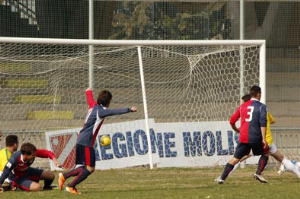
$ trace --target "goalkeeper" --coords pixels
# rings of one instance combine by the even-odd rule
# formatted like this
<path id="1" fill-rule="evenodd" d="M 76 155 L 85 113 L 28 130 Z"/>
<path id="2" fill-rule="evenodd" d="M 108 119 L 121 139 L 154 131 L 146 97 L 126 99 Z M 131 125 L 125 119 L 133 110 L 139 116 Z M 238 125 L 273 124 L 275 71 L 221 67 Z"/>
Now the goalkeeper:
<path id="1" fill-rule="evenodd" d="M 76 144 L 76 158 L 75 165 L 73 169 L 66 173 L 59 173 L 59 189 L 62 190 L 65 180 L 73 176 L 77 177 L 66 187 L 66 191 L 67 191 L 73 194 L 82 194 L 76 189 L 76 185 L 80 183 L 86 179 L 89 175 L 95 171 L 95 151 L 93 147 L 97 136 L 103 122 L 106 117 L 114 115 L 118 115 L 137 111 L 136 107 L 120 109 L 108 109 L 109 106 L 112 99 L 112 95 L 109 91 L 105 90 L 100 92 L 97 99 L 97 103 L 94 102 L 93 98 L 93 94 L 91 89 L 87 89 L 86 92 L 87 100 L 89 105 L 89 109 L 87 117 L 83 127 L 79 133 Z"/>

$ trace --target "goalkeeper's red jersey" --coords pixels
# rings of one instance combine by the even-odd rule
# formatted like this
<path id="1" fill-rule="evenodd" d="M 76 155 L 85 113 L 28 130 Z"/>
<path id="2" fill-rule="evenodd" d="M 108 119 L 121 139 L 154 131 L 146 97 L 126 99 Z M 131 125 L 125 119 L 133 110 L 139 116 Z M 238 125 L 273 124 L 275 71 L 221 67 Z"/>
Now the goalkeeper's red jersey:
<path id="1" fill-rule="evenodd" d="M 252 98 L 252 99 L 248 101 L 243 103 L 235 112 L 231 117 L 230 122 L 231 125 L 235 124 L 238 120 L 240 118 L 241 125 L 240 128 L 240 132 L 239 141 L 242 143 L 257 143 L 262 141 L 262 138 L 261 127 L 266 127 L 267 125 L 267 112 L 266 105 L 262 103 L 257 100 Z"/>

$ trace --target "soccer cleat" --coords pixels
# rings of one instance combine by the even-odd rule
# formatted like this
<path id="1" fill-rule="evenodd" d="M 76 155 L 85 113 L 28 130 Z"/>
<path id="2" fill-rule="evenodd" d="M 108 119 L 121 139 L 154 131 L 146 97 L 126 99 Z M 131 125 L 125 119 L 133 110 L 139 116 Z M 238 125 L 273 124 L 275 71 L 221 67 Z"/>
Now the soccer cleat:
<path id="1" fill-rule="evenodd" d="M 59 173 L 58 186 L 59 184 L 59 190 L 62 190 L 63 189 L 63 185 L 65 181 L 65 179 L 62 173 Z"/>
<path id="2" fill-rule="evenodd" d="M 2 185 L 2 187 L 4 191 L 8 191 L 11 190 L 11 184 L 9 182 L 5 181 Z"/>
<path id="3" fill-rule="evenodd" d="M 43 190 L 54 190 L 58 189 L 58 186 L 56 185 L 52 185 L 49 187 L 44 187 Z"/>
<path id="4" fill-rule="evenodd" d="M 66 191 L 67 191 L 70 193 L 79 195 L 77 194 L 81 194 L 81 192 L 79 192 L 76 188 L 70 187 L 66 187 Z"/>
<path id="5" fill-rule="evenodd" d="M 213 181 L 217 182 L 219 184 L 224 184 L 225 181 L 220 177 L 222 176 L 220 176 Z"/>
<path id="6" fill-rule="evenodd" d="M 282 175 L 286 170 L 285 166 L 283 165 L 285 164 L 281 164 L 277 173 L 280 175 Z"/>
<path id="7" fill-rule="evenodd" d="M 254 178 L 262 183 L 267 183 L 267 181 L 262 175 L 254 174 Z"/>

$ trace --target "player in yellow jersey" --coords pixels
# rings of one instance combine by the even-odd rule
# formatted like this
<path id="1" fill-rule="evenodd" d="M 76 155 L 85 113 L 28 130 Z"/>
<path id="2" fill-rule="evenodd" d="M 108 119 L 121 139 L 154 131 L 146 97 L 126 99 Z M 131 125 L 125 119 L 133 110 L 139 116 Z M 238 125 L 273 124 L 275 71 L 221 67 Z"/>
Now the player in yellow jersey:
<path id="1" fill-rule="evenodd" d="M 299 179 L 300 177 L 300 167 L 297 165 L 300 165 L 300 163 L 295 161 L 291 161 L 291 160 L 285 158 L 283 154 L 278 150 L 276 146 L 273 142 L 272 132 L 271 131 L 271 127 L 270 129 L 271 124 L 275 123 L 274 117 L 272 116 L 270 112 L 267 112 L 267 120 L 266 139 L 267 143 L 269 147 L 269 154 L 282 164 L 282 165 L 279 172 L 277 173 L 281 174 L 285 171 L 289 171 L 295 173 Z M 235 166 L 230 173 L 231 174 L 234 172 L 241 162 L 245 160 L 251 156 L 252 155 L 248 155 L 243 157 L 238 164 L 235 165 Z M 250 94 L 247 94 L 242 97 L 243 102 L 245 102 L 251 99 L 251 98 Z M 238 130 L 240 129 L 235 129 Z"/>
<path id="2" fill-rule="evenodd" d="M 15 135 L 8 135 L 6 138 L 6 147 L 0 150 L 0 175 L 1 177 L 4 168 L 10 158 L 15 151 L 17 151 L 18 147 L 18 137 Z M 10 185 L 11 181 L 8 179 L 5 180 L 6 186 L 9 185 Z"/>

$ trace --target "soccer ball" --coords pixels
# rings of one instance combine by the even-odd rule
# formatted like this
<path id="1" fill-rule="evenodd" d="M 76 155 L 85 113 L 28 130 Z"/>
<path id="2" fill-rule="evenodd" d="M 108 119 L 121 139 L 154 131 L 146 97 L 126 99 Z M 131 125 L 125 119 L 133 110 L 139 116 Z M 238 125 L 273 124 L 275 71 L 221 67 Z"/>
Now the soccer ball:
<path id="1" fill-rule="evenodd" d="M 111 140 L 109 136 L 105 135 L 102 135 L 100 139 L 100 144 L 103 146 L 107 146 L 111 144 Z"/>

